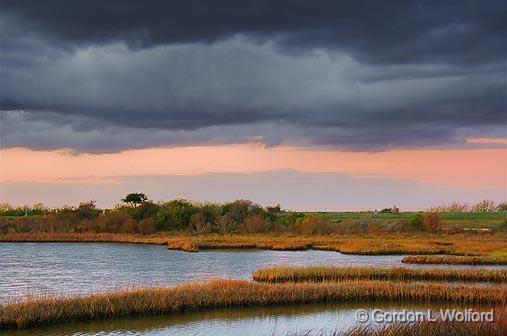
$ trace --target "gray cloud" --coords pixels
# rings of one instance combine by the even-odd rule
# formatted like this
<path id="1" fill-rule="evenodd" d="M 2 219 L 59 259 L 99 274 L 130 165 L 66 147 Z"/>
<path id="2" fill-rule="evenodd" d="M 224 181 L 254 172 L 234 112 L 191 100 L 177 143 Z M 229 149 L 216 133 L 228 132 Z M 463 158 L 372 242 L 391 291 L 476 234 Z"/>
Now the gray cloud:
<path id="1" fill-rule="evenodd" d="M 1 3 L 0 27 L 2 31 L 1 102 L 2 116 L 1 143 L 2 147 L 23 146 L 42 149 L 67 147 L 95 152 L 168 145 L 245 142 L 254 137 L 262 137 L 270 146 L 283 143 L 332 146 L 349 150 L 383 150 L 391 148 L 454 145 L 462 143 L 466 136 L 504 136 L 506 123 L 505 88 L 505 42 L 505 7 L 501 1 L 463 5 L 442 1 L 423 5 L 404 2 L 383 4 L 344 5 L 337 2 L 290 2 L 290 12 L 283 2 L 227 3 L 206 2 L 186 5 L 164 2 L 155 6 L 135 6 L 113 2 L 29 2 Z M 60 15 L 53 15 L 57 3 Z"/>

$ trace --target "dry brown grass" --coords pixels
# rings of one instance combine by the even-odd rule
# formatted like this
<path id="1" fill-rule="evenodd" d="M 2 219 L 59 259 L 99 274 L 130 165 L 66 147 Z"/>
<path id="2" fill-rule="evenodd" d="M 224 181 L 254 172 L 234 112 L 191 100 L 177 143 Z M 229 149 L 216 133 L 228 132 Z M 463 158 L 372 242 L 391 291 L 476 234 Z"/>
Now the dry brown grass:
<path id="1" fill-rule="evenodd" d="M 178 236 L 168 238 L 168 248 L 185 250 L 186 245 L 191 247 L 190 251 L 206 249 L 227 249 L 234 248 L 239 249 L 250 248 L 280 250 L 305 250 L 309 249 L 337 251 L 346 254 L 370 255 L 435 254 L 478 256 L 486 256 L 497 250 L 505 249 L 507 245 L 507 236 L 502 234 L 494 235 L 470 235 L 464 234 L 448 235 L 442 234 L 437 236 L 425 233 L 417 233 L 419 234 L 370 236 L 366 235 L 334 235 L 316 236 L 270 235 L 266 234 L 254 235 L 231 235 L 227 236 L 215 235 L 193 236 Z"/>
<path id="2" fill-rule="evenodd" d="M 507 258 L 498 258 L 487 256 L 421 256 L 407 256 L 402 259 L 402 263 L 413 264 L 445 264 L 456 265 L 460 264 L 475 265 L 507 265 Z"/>
<path id="3" fill-rule="evenodd" d="M 442 321 L 436 322 L 422 322 L 415 324 L 399 323 L 378 328 L 370 327 L 361 327 L 345 332 L 343 336 L 425 336 L 429 335 L 436 336 L 503 336 L 507 335 L 507 324 L 498 319 L 496 322 L 471 323 L 455 322 Z"/>
<path id="4" fill-rule="evenodd" d="M 0 242 L 104 242 L 119 243 L 142 244 L 150 244 L 163 245 L 167 244 L 168 240 L 166 235 L 140 235 L 121 233 L 116 234 L 112 233 L 96 233 L 86 232 L 84 233 L 12 233 L 0 235 Z"/>
<path id="5" fill-rule="evenodd" d="M 167 244 L 168 248 L 192 252 L 204 249 L 249 249 L 292 250 L 305 250 L 310 249 L 335 251 L 347 254 L 370 255 L 409 254 L 439 254 L 469 256 L 489 256 L 492 252 L 504 249 L 507 244 L 507 235 L 500 233 L 494 235 L 484 234 L 460 234 L 448 235 L 444 234 L 434 235 L 426 233 L 389 235 L 362 235 L 358 234 L 338 235 L 322 235 L 302 236 L 287 234 L 282 235 L 262 234 L 240 235 L 220 235 L 216 234 L 196 235 L 177 235 L 159 233 L 147 236 L 131 234 L 92 233 L 13 233 L 0 235 L 0 241 L 23 242 L 110 242 L 156 244 Z"/>
<path id="6" fill-rule="evenodd" d="M 439 301 L 445 302 L 504 305 L 507 301 L 507 291 L 504 287 L 496 286 L 491 287 L 455 286 L 446 285 L 381 281 L 352 281 L 321 283 L 311 283 L 259 284 L 246 281 L 228 280 L 216 280 L 199 284 L 189 284 L 168 288 L 136 289 L 84 296 L 32 298 L 24 301 L 8 303 L 0 307 L 0 329 L 21 328 L 32 326 L 39 326 L 56 323 L 134 315 L 151 315 L 212 308 L 281 304 L 324 302 L 371 301 L 406 301 L 432 302 Z"/>
<path id="7" fill-rule="evenodd" d="M 253 279 L 256 281 L 272 283 L 301 282 L 309 281 L 314 282 L 357 280 L 378 280 L 401 281 L 462 281 L 507 282 L 507 270 L 482 270 L 468 269 L 464 270 L 456 269 L 416 269 L 400 267 L 394 268 L 352 267 L 306 267 L 294 268 L 278 267 L 273 268 L 260 269 L 253 273 Z"/>
<path id="8" fill-rule="evenodd" d="M 361 326 L 357 326 L 343 332 L 337 331 L 324 332 L 300 331 L 293 334 L 287 334 L 287 336 L 306 336 L 310 335 L 327 336 L 423 336 L 431 335 L 434 336 L 502 336 L 507 335 L 507 317 L 505 311 L 501 309 L 495 309 L 495 320 L 492 322 L 471 322 L 465 323 L 461 322 L 441 321 L 426 321 L 414 323 L 396 323 L 379 326 L 371 325 Z"/>

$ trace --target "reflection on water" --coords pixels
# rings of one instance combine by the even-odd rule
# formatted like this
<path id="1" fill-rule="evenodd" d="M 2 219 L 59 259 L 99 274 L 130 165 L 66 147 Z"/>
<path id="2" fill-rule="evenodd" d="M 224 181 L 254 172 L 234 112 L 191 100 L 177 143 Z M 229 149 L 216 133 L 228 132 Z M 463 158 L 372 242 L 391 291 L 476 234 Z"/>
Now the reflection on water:
<path id="1" fill-rule="evenodd" d="M 26 295 L 55 294 L 84 294 L 134 286 L 170 285 L 192 281 L 199 281 L 214 278 L 250 279 L 252 272 L 259 268 L 286 265 L 300 266 L 317 265 L 343 266 L 348 265 L 380 266 L 385 267 L 401 266 L 401 256 L 365 256 L 345 255 L 329 251 L 275 251 L 247 250 L 205 251 L 197 253 L 189 253 L 168 250 L 163 246 L 96 243 L 0 243 L 0 302 L 21 298 Z M 168 316 L 120 319 L 57 325 L 49 328 L 2 332 L 7 336 L 48 335 L 112 336 L 143 335 L 285 335 L 290 332 L 307 330 L 328 331 L 348 328 L 356 324 L 355 311 L 359 308 L 369 309 L 380 308 L 393 311 L 408 309 L 419 311 L 451 307 L 407 304 L 353 303 L 349 304 L 287 306 L 213 310 L 200 312 L 190 312 Z M 410 267 L 435 267 L 439 266 L 413 265 Z"/>
<path id="2" fill-rule="evenodd" d="M 360 308 L 369 310 L 380 309 L 387 311 L 400 311 L 404 309 L 425 312 L 429 309 L 436 312 L 440 309 L 453 308 L 465 309 L 472 308 L 476 311 L 489 311 L 488 307 L 475 307 L 471 306 L 459 307 L 455 305 L 435 304 L 393 303 L 351 303 L 347 304 L 330 304 L 287 306 L 281 306 L 233 309 L 225 309 L 175 314 L 171 316 L 164 316 L 96 321 L 53 326 L 48 328 L 13 331 L 6 332 L 5 336 L 65 336 L 69 335 L 92 336 L 114 336 L 141 335 L 159 336 L 164 335 L 220 335 L 224 336 L 251 335 L 285 335 L 291 332 L 311 330 L 328 332 L 336 330 L 345 330 L 357 324 L 355 315 L 355 311 Z"/>
<path id="3" fill-rule="evenodd" d="M 18 298 L 28 295 L 53 294 L 84 294 L 101 291 L 106 291 L 133 286 L 171 285 L 191 281 L 199 281 L 214 278 L 250 279 L 252 271 L 264 267 L 287 265 L 301 266 L 316 265 L 342 266 L 346 265 L 393 266 L 401 266 L 402 256 L 368 256 L 346 255 L 331 251 L 280 251 L 246 250 L 205 251 L 196 253 L 166 250 L 165 246 L 97 243 L 0 243 L 0 302 Z M 434 266 L 415 265 L 411 267 L 436 267 Z"/>

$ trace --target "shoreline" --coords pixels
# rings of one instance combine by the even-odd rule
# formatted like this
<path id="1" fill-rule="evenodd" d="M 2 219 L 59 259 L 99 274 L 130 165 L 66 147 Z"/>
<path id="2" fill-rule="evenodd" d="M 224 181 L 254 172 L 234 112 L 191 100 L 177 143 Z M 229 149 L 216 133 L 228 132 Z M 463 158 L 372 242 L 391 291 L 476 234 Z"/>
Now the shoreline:
<path id="1" fill-rule="evenodd" d="M 271 234 L 231 235 L 223 235 L 212 234 L 202 235 L 170 234 L 140 235 L 120 233 L 12 233 L 0 235 L 0 242 L 63 243 L 69 242 L 80 243 L 108 243 L 165 245 L 168 249 L 189 252 L 197 252 L 205 250 L 249 249 L 291 251 L 317 250 L 332 251 L 352 255 L 397 255 L 404 256 L 402 263 L 437 264 L 490 265 L 507 265 L 507 236 L 503 234 L 496 235 L 444 234 L 437 235 L 423 234 L 387 235 L 313 235 L 309 236 L 299 235 L 275 235 Z M 492 257 L 495 252 L 499 256 Z"/>

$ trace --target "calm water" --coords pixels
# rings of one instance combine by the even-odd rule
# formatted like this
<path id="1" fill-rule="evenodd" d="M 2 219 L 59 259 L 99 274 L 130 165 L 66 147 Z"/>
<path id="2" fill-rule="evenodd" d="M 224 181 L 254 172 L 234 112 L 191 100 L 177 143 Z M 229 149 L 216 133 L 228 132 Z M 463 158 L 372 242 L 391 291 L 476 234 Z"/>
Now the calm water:
<path id="1" fill-rule="evenodd" d="M 148 336 L 178 335 L 185 336 L 217 335 L 224 336 L 257 336 L 261 335 L 272 336 L 277 336 L 314 331 L 305 336 L 315 335 L 321 332 L 327 333 L 346 330 L 359 324 L 356 320 L 355 313 L 357 309 L 366 309 L 370 315 L 374 308 L 389 312 L 401 311 L 405 309 L 412 312 L 422 312 L 426 313 L 429 308 L 436 317 L 441 309 L 457 309 L 463 311 L 469 307 L 477 311 L 489 311 L 490 307 L 428 304 L 400 303 L 354 303 L 352 304 L 330 304 L 264 307 L 233 309 L 221 309 L 177 314 L 166 316 L 127 318 L 57 325 L 46 328 L 37 329 L 6 331 L 5 336 L 123 336 L 141 335 Z"/>
<path id="2" fill-rule="evenodd" d="M 168 250 L 164 246 L 91 243 L 0 243 L 0 302 L 19 299 L 27 295 L 54 294 L 81 294 L 137 286 L 171 285 L 191 281 L 202 281 L 215 278 L 250 279 L 252 271 L 264 267 L 286 265 L 304 266 L 309 265 L 361 265 L 391 267 L 401 265 L 402 256 L 356 256 L 327 251 L 283 251 L 239 250 L 207 251 L 195 253 Z M 61 325 L 44 329 L 3 332 L 7 335 L 113 335 L 118 336 L 141 335 L 285 335 L 290 331 L 343 329 L 357 324 L 354 313 L 357 308 L 380 308 L 397 311 L 405 308 L 426 310 L 431 307 L 411 304 L 365 304 L 357 303 L 352 305 L 314 305 L 267 307 L 227 310 L 215 310 L 203 312 L 179 314 L 164 317 L 136 318 Z M 433 267 L 421 265 L 415 267 Z"/>
<path id="3" fill-rule="evenodd" d="M 0 243 L 0 302 L 21 298 L 28 295 L 53 294 L 83 294 L 101 291 L 106 291 L 133 286 L 171 285 L 191 281 L 201 281 L 214 278 L 250 279 L 253 271 L 263 267 L 286 265 L 339 265 L 401 266 L 402 256 L 368 256 L 346 255 L 330 251 L 285 251 L 239 250 L 206 251 L 195 253 L 168 250 L 164 246 L 96 243 Z"/>

